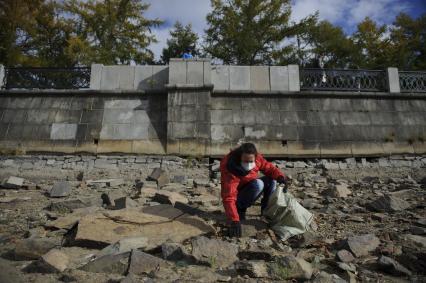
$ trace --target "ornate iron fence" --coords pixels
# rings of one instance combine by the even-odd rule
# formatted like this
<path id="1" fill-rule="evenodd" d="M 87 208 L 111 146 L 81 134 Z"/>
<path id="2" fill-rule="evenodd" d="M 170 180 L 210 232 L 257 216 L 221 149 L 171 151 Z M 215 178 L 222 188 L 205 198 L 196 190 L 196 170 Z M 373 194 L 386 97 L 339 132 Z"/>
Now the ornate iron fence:
<path id="1" fill-rule="evenodd" d="M 399 71 L 399 76 L 400 88 L 401 92 L 426 92 L 426 72 L 416 71 Z"/>
<path id="2" fill-rule="evenodd" d="M 300 84 L 301 90 L 320 90 L 343 91 L 355 91 L 359 92 L 362 91 L 384 92 L 388 90 L 388 85 L 386 73 L 384 70 L 357 70 L 335 69 L 315 69 L 308 68 L 300 70 Z"/>
<path id="3" fill-rule="evenodd" d="M 29 68 L 21 67 L 15 68 L 6 68 L 4 80 L 5 80 L 4 85 L 6 89 L 71 89 L 90 88 L 90 79 L 91 67 L 57 68 L 31 67 Z"/>

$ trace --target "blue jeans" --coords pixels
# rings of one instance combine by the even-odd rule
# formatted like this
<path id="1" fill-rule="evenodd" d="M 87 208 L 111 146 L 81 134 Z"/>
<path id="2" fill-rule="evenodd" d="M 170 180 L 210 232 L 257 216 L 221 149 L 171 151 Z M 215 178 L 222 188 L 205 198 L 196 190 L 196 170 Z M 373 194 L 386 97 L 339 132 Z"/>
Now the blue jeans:
<path id="1" fill-rule="evenodd" d="M 277 182 L 271 178 L 264 175 L 263 177 L 253 180 L 243 186 L 239 191 L 237 197 L 237 206 L 238 210 L 244 210 L 254 204 L 259 197 L 263 195 L 261 202 L 261 209 L 262 211 L 266 208 L 270 195 L 275 191 Z"/>

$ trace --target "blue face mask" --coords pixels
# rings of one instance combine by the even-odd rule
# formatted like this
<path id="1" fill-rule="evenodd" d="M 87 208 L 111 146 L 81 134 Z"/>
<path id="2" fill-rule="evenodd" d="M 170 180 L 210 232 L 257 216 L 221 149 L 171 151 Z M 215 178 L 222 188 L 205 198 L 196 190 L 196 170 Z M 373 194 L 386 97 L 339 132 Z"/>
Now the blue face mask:
<path id="1" fill-rule="evenodd" d="M 252 170 L 255 166 L 255 162 L 253 161 L 251 162 L 241 162 L 241 166 L 247 171 L 248 171 Z"/>

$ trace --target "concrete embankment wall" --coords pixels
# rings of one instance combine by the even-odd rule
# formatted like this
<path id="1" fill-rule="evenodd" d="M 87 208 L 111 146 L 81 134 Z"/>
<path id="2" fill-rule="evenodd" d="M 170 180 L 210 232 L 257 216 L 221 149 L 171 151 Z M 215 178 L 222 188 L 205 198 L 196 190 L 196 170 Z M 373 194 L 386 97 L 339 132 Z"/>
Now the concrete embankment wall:
<path id="1" fill-rule="evenodd" d="M 13 150 L 57 152 L 71 153 L 76 152 L 87 152 L 96 153 L 109 152 L 165 154 L 165 146 L 167 123 L 167 93 L 145 94 L 98 94 L 89 92 L 76 94 L 62 93 L 51 94 L 37 93 L 30 95 L 24 94 L 0 95 L 0 148 L 4 151 Z"/>
<path id="2" fill-rule="evenodd" d="M 208 156 L 221 156 L 242 141 L 255 142 L 263 154 L 278 157 L 323 157 L 382 156 L 394 154 L 426 154 L 426 93 L 398 93 L 399 83 L 389 77 L 389 92 L 378 93 L 314 91 L 300 91 L 298 66 L 211 66 L 209 60 L 172 60 L 169 66 L 112 66 L 92 65 L 91 90 L 0 90 L 0 150 L 4 152 L 18 150 L 29 152 L 65 152 L 161 154 Z"/>

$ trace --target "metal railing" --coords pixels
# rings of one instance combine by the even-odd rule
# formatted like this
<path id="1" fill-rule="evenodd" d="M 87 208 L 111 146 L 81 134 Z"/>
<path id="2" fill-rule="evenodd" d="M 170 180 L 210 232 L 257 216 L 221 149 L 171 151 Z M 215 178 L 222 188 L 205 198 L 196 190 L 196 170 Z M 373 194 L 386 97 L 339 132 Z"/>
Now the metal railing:
<path id="1" fill-rule="evenodd" d="M 426 92 L 426 72 L 416 71 L 399 71 L 399 78 L 400 88 L 401 92 Z"/>
<path id="2" fill-rule="evenodd" d="M 91 67 L 54 68 L 36 67 L 19 67 L 15 68 L 5 68 L 4 85 L 6 89 L 75 89 L 90 88 L 90 81 Z"/>
<path id="3" fill-rule="evenodd" d="M 343 91 L 370 92 L 383 92 L 388 91 L 388 84 L 387 75 L 384 70 L 358 70 L 336 69 L 320 69 L 306 68 L 300 70 L 300 86 L 301 90 L 312 90 Z"/>

